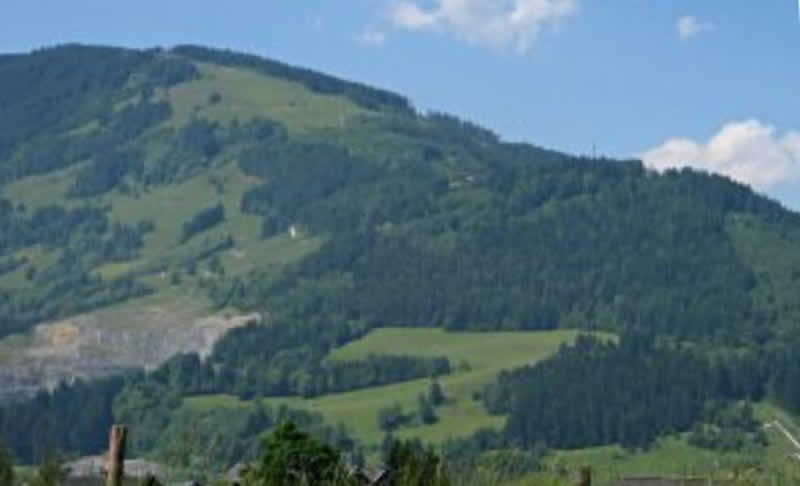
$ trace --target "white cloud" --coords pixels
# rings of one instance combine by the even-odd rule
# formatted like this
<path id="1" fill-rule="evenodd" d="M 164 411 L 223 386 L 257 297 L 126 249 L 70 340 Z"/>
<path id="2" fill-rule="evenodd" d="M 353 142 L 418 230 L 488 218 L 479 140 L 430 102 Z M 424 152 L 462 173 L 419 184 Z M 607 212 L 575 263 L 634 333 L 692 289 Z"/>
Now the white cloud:
<path id="1" fill-rule="evenodd" d="M 528 50 L 544 27 L 556 25 L 562 20 L 574 14 L 578 8 L 578 0 L 434 0 L 434 5 L 429 8 L 423 8 L 414 0 L 399 0 L 392 5 L 389 11 L 389 17 L 395 27 L 410 30 L 435 30 L 449 34 L 472 43 L 498 48 L 512 47 L 522 54 Z"/>
<path id="2" fill-rule="evenodd" d="M 687 40 L 703 33 L 715 31 L 717 27 L 712 22 L 702 21 L 698 20 L 695 16 L 688 15 L 690 16 L 684 16 L 679 18 L 677 24 L 678 35 L 683 40 Z"/>
<path id="3" fill-rule="evenodd" d="M 647 151 L 640 156 L 646 165 L 658 170 L 688 166 L 725 175 L 761 190 L 769 189 L 783 184 L 800 182 L 800 131 L 790 131 L 779 135 L 775 127 L 753 119 L 728 123 L 706 143 L 684 138 L 677 138 L 669 140 L 662 145 Z"/>
<path id="4" fill-rule="evenodd" d="M 402 2 L 392 5 L 390 12 L 390 18 L 397 26 L 413 30 L 417 30 L 434 26 L 437 21 L 436 16 L 429 12 L 424 11 L 420 7 L 413 3 L 407 2 Z"/>
<path id="5" fill-rule="evenodd" d="M 379 47 L 385 44 L 386 40 L 386 34 L 382 32 L 373 30 L 366 30 L 358 37 L 358 41 L 362 44 L 370 46 L 374 46 Z"/>

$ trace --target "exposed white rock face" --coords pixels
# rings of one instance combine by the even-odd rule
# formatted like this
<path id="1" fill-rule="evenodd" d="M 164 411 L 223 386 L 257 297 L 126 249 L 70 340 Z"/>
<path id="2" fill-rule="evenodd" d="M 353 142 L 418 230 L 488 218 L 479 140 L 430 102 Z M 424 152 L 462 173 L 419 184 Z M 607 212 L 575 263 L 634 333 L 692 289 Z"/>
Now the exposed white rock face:
<path id="1" fill-rule="evenodd" d="M 0 341 L 0 400 L 24 398 L 43 388 L 52 388 L 62 381 L 105 376 L 131 368 L 152 369 L 178 353 L 195 352 L 206 358 L 211 352 L 215 343 L 228 331 L 254 321 L 261 322 L 261 314 L 237 315 L 208 315 L 209 310 L 202 306 L 180 303 L 167 306 L 146 306 L 110 312 L 98 312 L 37 326 L 31 336 L 15 336 Z"/>

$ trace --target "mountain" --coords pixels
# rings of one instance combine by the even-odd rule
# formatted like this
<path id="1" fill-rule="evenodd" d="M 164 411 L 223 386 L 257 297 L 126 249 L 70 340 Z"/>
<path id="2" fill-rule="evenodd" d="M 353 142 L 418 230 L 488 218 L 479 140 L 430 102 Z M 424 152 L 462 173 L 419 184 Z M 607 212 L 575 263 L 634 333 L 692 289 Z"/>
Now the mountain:
<path id="1" fill-rule="evenodd" d="M 165 290 L 171 282 L 158 282 L 160 272 L 191 274 L 182 287 L 209 280 L 189 264 L 214 260 L 215 275 L 242 276 L 253 270 L 281 276 L 281 283 L 266 292 L 280 295 L 306 276 L 321 281 L 349 275 L 344 297 L 335 296 L 341 309 L 373 324 L 444 325 L 451 327 L 549 328 L 569 324 L 616 328 L 639 322 L 684 335 L 727 334 L 726 339 L 758 329 L 777 329 L 795 309 L 779 295 L 796 283 L 800 270 L 790 260 L 783 271 L 768 267 L 774 251 L 791 260 L 800 217 L 743 187 L 720 177 L 687 171 L 654 174 L 637 162 L 573 157 L 528 145 L 505 143 L 488 131 L 446 115 L 417 113 L 401 96 L 251 56 L 191 46 L 143 51 L 73 45 L 2 57 L 0 176 L 2 187 L 3 322 L 0 332 L 5 336 L 29 330 L 33 325 Z M 275 268 L 302 259 L 303 264 L 284 275 Z M 393 291 L 366 296 L 366 291 L 391 288 L 403 291 L 401 301 Z"/>
<path id="2" fill-rule="evenodd" d="M 385 327 L 438 327 L 451 332 L 533 331 L 579 329 L 617 333 L 643 332 L 671 342 L 689 342 L 715 349 L 767 348 L 794 336 L 800 311 L 800 215 L 724 177 L 689 170 L 653 172 L 638 161 L 572 156 L 527 144 L 506 142 L 490 131 L 450 115 L 418 112 L 406 97 L 254 56 L 196 46 L 143 50 L 68 45 L 0 57 L 0 339 L 0 382 L 5 393 L 31 392 L 64 379 L 104 376 L 135 366 L 154 370 L 155 382 L 185 397 L 220 392 L 246 399 L 261 396 L 318 396 L 423 377 L 450 368 L 435 357 L 394 359 L 378 356 L 341 366 L 328 358 L 331 351 Z M 115 381 L 101 402 L 128 418 L 137 416 L 128 405 L 162 389 L 121 391 Z"/>
<path id="3" fill-rule="evenodd" d="M 379 103 L 409 112 L 406 101 L 398 96 L 279 64 L 195 48 L 141 51 L 71 45 L 0 58 L 2 77 L 0 154 L 1 224 L 0 252 L 0 332 L 0 357 L 6 365 L 0 373 L 3 393 L 11 395 L 74 376 L 102 375 L 129 366 L 155 366 L 177 352 L 207 350 L 224 330 L 247 321 L 233 312 L 223 312 L 209 305 L 205 286 L 223 274 L 242 275 L 253 269 L 275 271 L 320 246 L 318 235 L 262 239 L 259 214 L 241 210 L 243 195 L 263 182 L 240 169 L 235 159 L 277 123 L 261 116 L 269 111 L 291 132 L 300 136 L 343 125 Z M 207 55 L 220 57 L 217 64 L 203 62 Z M 258 61 L 257 71 L 246 66 Z"/>

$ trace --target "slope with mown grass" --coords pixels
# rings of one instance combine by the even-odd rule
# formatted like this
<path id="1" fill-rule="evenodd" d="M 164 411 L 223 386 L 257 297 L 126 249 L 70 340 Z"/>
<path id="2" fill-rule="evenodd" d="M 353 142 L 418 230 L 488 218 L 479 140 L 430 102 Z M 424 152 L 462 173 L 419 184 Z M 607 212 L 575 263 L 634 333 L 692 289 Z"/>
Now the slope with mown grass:
<path id="1" fill-rule="evenodd" d="M 375 330 L 363 338 L 338 349 L 332 353 L 330 359 L 343 361 L 364 359 L 371 354 L 388 354 L 437 357 L 446 356 L 454 366 L 453 374 L 437 378 L 448 400 L 437 411 L 439 422 L 431 425 L 417 425 L 395 431 L 396 437 L 418 437 L 427 442 L 440 443 L 448 439 L 467 437 L 480 428 L 501 428 L 504 422 L 503 417 L 489 415 L 475 395 L 481 393 L 484 386 L 492 382 L 499 372 L 535 362 L 551 355 L 563 344 L 571 342 L 577 335 L 577 331 L 458 333 L 435 329 L 386 328 Z M 321 412 L 330 423 L 343 423 L 368 445 L 376 446 L 384 435 L 378 424 L 378 414 L 381 409 L 398 403 L 408 412 L 416 412 L 419 394 L 428 392 L 431 382 L 430 378 L 408 382 L 325 396 L 312 399 L 291 398 L 285 399 L 264 399 L 265 403 L 273 405 L 287 404 L 291 406 Z M 187 398 L 186 406 L 194 408 L 245 407 L 247 403 L 231 397 L 221 396 Z"/>

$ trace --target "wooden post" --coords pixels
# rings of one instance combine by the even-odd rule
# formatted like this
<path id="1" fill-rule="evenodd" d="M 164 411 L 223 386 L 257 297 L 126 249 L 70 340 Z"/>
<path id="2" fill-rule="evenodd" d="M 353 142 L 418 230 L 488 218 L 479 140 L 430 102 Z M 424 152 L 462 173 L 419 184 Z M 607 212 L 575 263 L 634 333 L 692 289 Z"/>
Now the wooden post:
<path id="1" fill-rule="evenodd" d="M 124 472 L 125 449 L 127 432 L 127 427 L 120 425 L 113 425 L 110 432 L 109 446 L 106 469 L 107 473 L 106 480 L 106 486 L 121 486 Z"/>
<path id="2" fill-rule="evenodd" d="M 592 482 L 592 474 L 591 467 L 585 466 L 580 469 L 578 482 L 576 486 L 591 486 Z"/>

